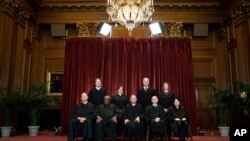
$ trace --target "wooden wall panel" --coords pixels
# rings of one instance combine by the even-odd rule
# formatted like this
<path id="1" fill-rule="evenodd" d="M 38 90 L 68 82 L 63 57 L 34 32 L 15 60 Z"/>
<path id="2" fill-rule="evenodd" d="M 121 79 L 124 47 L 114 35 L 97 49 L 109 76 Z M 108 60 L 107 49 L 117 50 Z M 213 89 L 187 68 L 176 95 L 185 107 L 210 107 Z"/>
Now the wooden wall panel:
<path id="1" fill-rule="evenodd" d="M 44 58 L 45 54 L 44 50 L 46 47 L 46 41 L 47 35 L 44 30 L 41 30 L 42 33 L 41 40 L 33 40 L 32 44 L 31 65 L 31 74 L 30 78 L 31 84 L 35 82 L 45 82 L 45 60 Z"/>
<path id="2" fill-rule="evenodd" d="M 194 72 L 194 76 L 197 78 L 214 78 L 215 76 L 215 59 L 213 58 L 193 58 L 193 64 Z"/>
<path id="3" fill-rule="evenodd" d="M 105 10 L 97 12 L 95 11 L 91 12 L 87 12 L 67 11 L 59 12 L 55 10 L 56 11 L 42 11 L 38 12 L 38 22 L 42 24 L 58 23 L 73 24 L 77 22 L 94 22 L 92 21 L 99 22 L 109 22 L 108 17 L 108 15 L 104 12 Z M 153 16 L 153 21 L 175 22 L 179 22 L 182 21 L 186 23 L 219 23 L 221 22 L 221 18 L 222 12 L 216 10 L 214 11 L 208 11 L 182 10 L 176 11 L 167 11 L 159 12 L 161 11 L 156 11 Z"/>
<path id="4" fill-rule="evenodd" d="M 48 31 L 45 33 L 49 36 L 46 36 L 46 41 L 47 39 L 45 48 L 48 49 L 60 49 L 64 50 L 65 46 L 65 40 L 61 39 L 63 38 L 57 37 L 52 37 L 50 36 L 50 32 Z"/>
<path id="5" fill-rule="evenodd" d="M 223 51 L 227 50 L 226 48 L 226 39 L 219 40 L 217 32 L 218 34 L 219 29 L 217 25 L 209 25 L 209 33 L 207 37 L 192 37 L 192 44 L 193 64 L 195 80 L 196 95 L 197 101 L 198 126 L 204 129 L 216 129 L 218 124 L 216 120 L 216 115 L 214 111 L 210 109 L 209 102 L 212 92 L 211 86 L 215 84 L 216 85 L 221 85 L 227 84 L 228 78 L 228 74 L 226 73 L 228 69 L 227 62 L 226 64 L 227 54 Z"/>
<path id="6" fill-rule="evenodd" d="M 198 126 L 204 129 L 211 129 L 215 128 L 216 124 L 215 116 L 215 112 L 210 109 L 208 105 L 209 105 L 209 100 L 211 96 L 211 87 L 212 83 L 211 83 L 206 80 L 202 81 L 198 83 L 196 82 L 197 101 L 197 107 L 200 107 L 197 109 L 198 121 L 199 125 Z"/>
<path id="7" fill-rule="evenodd" d="M 2 87 L 7 87 L 9 82 L 10 65 L 11 55 L 11 51 L 12 41 L 11 43 L 13 31 L 14 20 L 10 17 L 8 15 L 4 14 L 3 17 L 3 23 L 4 29 L 3 27 L 1 31 L 3 35 L 2 38 L 2 42 L 0 42 L 1 46 L 1 50 L 0 63 L 1 69 L 0 74 L 1 82 Z"/>
<path id="8" fill-rule="evenodd" d="M 121 26 L 113 28 L 112 33 L 112 37 L 115 38 L 144 38 L 148 37 L 149 33 L 148 35 L 147 28 L 145 27 L 138 27 L 133 30 L 130 36 L 128 30 L 124 27 L 119 27 Z"/>
<path id="9" fill-rule="evenodd" d="M 201 83 L 200 85 L 198 84 L 196 85 L 197 93 L 197 106 L 201 109 L 208 109 L 209 102 L 208 99 L 210 99 L 211 95 L 211 84 L 210 86 L 208 82 L 204 82 L 204 83 L 208 83 L 203 85 Z"/>
<path id="10" fill-rule="evenodd" d="M 244 9 L 249 9 L 249 6 L 247 5 L 247 1 L 235 0 L 236 1 L 230 0 L 226 7 L 225 8 L 225 14 L 223 15 L 227 15 L 228 19 L 226 20 L 225 25 L 227 29 L 228 37 L 227 46 L 228 52 L 227 50 L 228 61 L 230 66 L 229 70 L 230 74 L 230 81 L 236 80 L 240 80 L 244 82 L 249 84 L 250 82 L 250 56 L 249 58 L 250 53 L 248 52 L 250 52 L 249 48 L 250 44 L 249 37 L 250 39 L 249 22 L 250 17 L 249 14 L 249 10 L 241 10 Z M 231 88 L 233 88 L 232 86 L 231 84 Z"/>
<path id="11" fill-rule="evenodd" d="M 248 26 L 247 22 L 245 22 L 240 25 L 236 27 L 235 26 L 235 31 L 237 42 L 237 51 L 238 57 L 237 55 L 238 62 L 240 65 L 240 67 L 238 67 L 238 71 L 239 79 L 245 82 L 250 82 L 250 73 L 249 66 L 250 61 L 248 59 L 248 55 L 249 53 L 247 49 L 248 48 L 250 44 L 249 45 L 248 35 L 247 30 L 248 32 Z"/>
<path id="12" fill-rule="evenodd" d="M 2 57 L 1 56 L 2 56 L 3 42 L 3 38 L 4 34 L 3 30 L 1 30 L 0 34 L 0 66 L 1 68 L 1 63 Z M 4 29 L 5 25 L 4 27 L 4 20 L 5 22 L 4 18 L 4 14 L 5 13 L 1 12 L 2 11 L 2 7 L 0 6 L 0 29 Z M 1 75 L 1 70 L 0 72 L 0 77 Z M 0 86 L 1 84 L 1 79 L 0 81 Z"/>
<path id="13" fill-rule="evenodd" d="M 237 54 L 237 50 L 235 49 L 232 50 L 230 50 L 229 53 L 229 58 L 230 72 L 231 81 L 236 80 L 240 79 L 239 78 L 238 73 L 238 67 L 239 69 L 238 64 L 237 57 L 238 59 Z"/>
<path id="14" fill-rule="evenodd" d="M 235 30 L 234 25 L 235 24 L 231 23 L 229 25 L 228 23 L 227 30 L 228 35 L 227 33 L 228 41 L 229 42 L 230 42 L 236 39 Z"/>
<path id="15" fill-rule="evenodd" d="M 237 24 L 234 21 L 230 22 L 227 26 L 228 34 L 229 32 L 228 43 L 228 58 L 229 64 L 230 80 L 231 82 L 235 80 L 241 80 L 246 83 L 249 83 L 250 81 L 250 70 L 249 48 L 250 43 L 249 40 L 249 25 L 248 20 L 245 20 Z"/>
<path id="16" fill-rule="evenodd" d="M 246 36 L 247 44 L 246 46 L 247 50 L 246 51 L 247 55 L 245 55 L 249 58 L 247 59 L 248 61 L 248 69 L 250 72 L 250 18 L 248 18 L 247 23 L 248 23 L 247 26 L 248 29 L 246 30 L 247 32 L 247 38 Z M 249 84 L 250 82 L 250 77 L 248 82 Z M 248 74 L 250 73 L 249 71 Z"/>
<path id="17" fill-rule="evenodd" d="M 30 86 L 30 76 L 31 72 L 30 74 L 31 70 L 31 53 L 28 51 L 24 51 L 23 61 L 24 63 L 23 67 L 22 71 L 23 69 L 22 82 L 22 87 L 24 91 L 28 91 Z"/>
<path id="18" fill-rule="evenodd" d="M 25 53 L 26 49 L 24 47 L 24 27 L 23 27 L 19 25 L 18 24 L 18 28 L 16 33 L 17 35 L 16 53 L 15 58 L 15 66 L 14 79 L 15 77 L 14 82 L 14 84 L 16 84 L 22 88 L 24 75 L 25 56 Z"/>
<path id="19" fill-rule="evenodd" d="M 39 80 L 37 77 L 38 76 L 39 76 L 42 74 L 38 75 L 37 76 L 39 67 L 41 65 L 39 61 L 38 62 L 38 57 L 40 54 L 39 50 L 38 47 L 39 49 L 39 44 L 41 44 L 41 42 L 37 40 L 33 40 L 32 45 L 31 43 L 32 48 L 31 61 L 31 65 L 30 76 L 30 80 L 29 78 L 30 82 L 29 85 Z"/>
<path id="20" fill-rule="evenodd" d="M 212 33 L 208 33 L 210 34 L 206 37 L 193 37 L 192 44 L 192 49 L 202 49 L 200 50 L 207 49 L 214 49 L 213 43 L 214 41 Z"/>
<path id="21" fill-rule="evenodd" d="M 46 58 L 45 63 L 46 72 L 49 71 L 64 71 L 64 59 L 62 58 Z"/>

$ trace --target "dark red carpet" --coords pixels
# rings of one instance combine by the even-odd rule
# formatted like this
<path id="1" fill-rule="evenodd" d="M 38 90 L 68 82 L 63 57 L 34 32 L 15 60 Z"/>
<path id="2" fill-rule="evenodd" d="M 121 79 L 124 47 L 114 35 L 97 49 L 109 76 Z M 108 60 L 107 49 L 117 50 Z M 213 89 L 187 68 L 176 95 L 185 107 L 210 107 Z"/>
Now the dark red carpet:
<path id="1" fill-rule="evenodd" d="M 35 137 L 31 137 L 26 135 L 23 135 L 19 136 L 15 136 L 7 138 L 0 138 L 1 141 L 67 141 L 67 137 L 65 136 L 54 136 L 44 135 L 40 135 Z M 212 136 L 193 136 L 193 141 L 229 141 L 229 137 Z"/>

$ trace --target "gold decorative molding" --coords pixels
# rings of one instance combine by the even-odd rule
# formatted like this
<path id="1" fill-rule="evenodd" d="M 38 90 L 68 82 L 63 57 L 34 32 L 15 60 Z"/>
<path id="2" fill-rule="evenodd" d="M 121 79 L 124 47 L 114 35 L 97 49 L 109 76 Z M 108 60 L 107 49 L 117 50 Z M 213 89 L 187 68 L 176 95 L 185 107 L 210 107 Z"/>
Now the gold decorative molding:
<path id="1" fill-rule="evenodd" d="M 96 23 L 76 23 L 77 32 L 77 36 L 80 37 L 93 37 L 98 36 L 98 33 L 97 28 L 98 24 Z"/>
<path id="2" fill-rule="evenodd" d="M 3 0 L 1 4 L 4 8 L 4 11 L 10 15 L 11 16 L 15 18 L 17 23 L 21 24 L 23 26 L 25 25 L 25 21 L 30 17 L 30 12 L 27 11 L 23 6 L 20 1 L 16 0 Z"/>
<path id="3" fill-rule="evenodd" d="M 54 0 L 44 0 L 46 1 L 42 1 L 40 7 L 43 10 L 68 10 L 66 11 L 75 10 L 81 10 L 79 11 L 90 10 L 101 11 L 105 10 L 107 5 L 107 1 L 103 0 L 104 1 L 86 0 L 81 0 L 83 1 L 75 0 L 69 0 L 59 1 L 55 2 Z M 197 2 L 197 0 L 181 0 L 177 1 L 175 0 L 173 1 L 159 0 L 154 2 L 154 6 L 156 10 L 160 11 L 165 10 L 187 9 L 194 9 L 198 10 L 211 9 L 221 9 L 222 5 L 220 2 L 214 1 L 212 0 L 204 2 Z"/>
<path id="4" fill-rule="evenodd" d="M 42 37 L 42 30 L 41 25 L 37 24 L 36 24 L 33 29 L 33 38 L 39 40 L 37 41 L 41 41 Z"/>
<path id="5" fill-rule="evenodd" d="M 231 13 L 230 17 L 235 21 L 236 25 L 238 25 L 242 22 L 246 20 L 250 15 L 250 0 L 243 0 L 241 1 L 240 1 L 238 6 L 236 10 Z"/>
<path id="6" fill-rule="evenodd" d="M 223 24 L 221 24 L 217 32 L 218 39 L 221 40 L 225 39 L 227 36 L 227 30 L 225 25 Z"/>
<path id="7" fill-rule="evenodd" d="M 184 36 L 183 33 L 184 35 L 183 30 L 184 32 L 183 27 L 183 22 L 177 22 L 175 23 L 165 23 L 165 31 L 164 35 L 168 37 L 182 37 Z"/>

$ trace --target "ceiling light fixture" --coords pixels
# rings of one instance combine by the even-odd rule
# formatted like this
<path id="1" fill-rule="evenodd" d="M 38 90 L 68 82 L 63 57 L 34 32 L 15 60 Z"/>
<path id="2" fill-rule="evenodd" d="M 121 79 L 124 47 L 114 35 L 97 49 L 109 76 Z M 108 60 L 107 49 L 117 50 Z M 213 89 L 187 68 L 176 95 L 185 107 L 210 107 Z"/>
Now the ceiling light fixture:
<path id="1" fill-rule="evenodd" d="M 117 24 L 118 23 L 127 28 L 131 35 L 132 30 L 136 27 L 145 22 L 149 22 L 152 20 L 152 16 L 154 11 L 153 0 L 107 0 L 107 7 L 106 12 L 108 13 L 109 17 L 109 19 Z"/>

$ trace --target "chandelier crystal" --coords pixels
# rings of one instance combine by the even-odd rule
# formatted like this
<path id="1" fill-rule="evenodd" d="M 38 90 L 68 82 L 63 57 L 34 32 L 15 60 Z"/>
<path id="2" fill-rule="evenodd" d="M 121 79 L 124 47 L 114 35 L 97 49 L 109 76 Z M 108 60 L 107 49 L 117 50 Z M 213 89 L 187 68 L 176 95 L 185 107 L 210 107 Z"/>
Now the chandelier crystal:
<path id="1" fill-rule="evenodd" d="M 152 16 L 154 11 L 153 0 L 107 0 L 107 7 L 106 12 L 108 13 L 109 17 L 109 19 L 117 24 L 118 23 L 127 28 L 130 33 L 134 28 L 138 26 L 142 23 L 151 21 L 152 20 Z"/>

